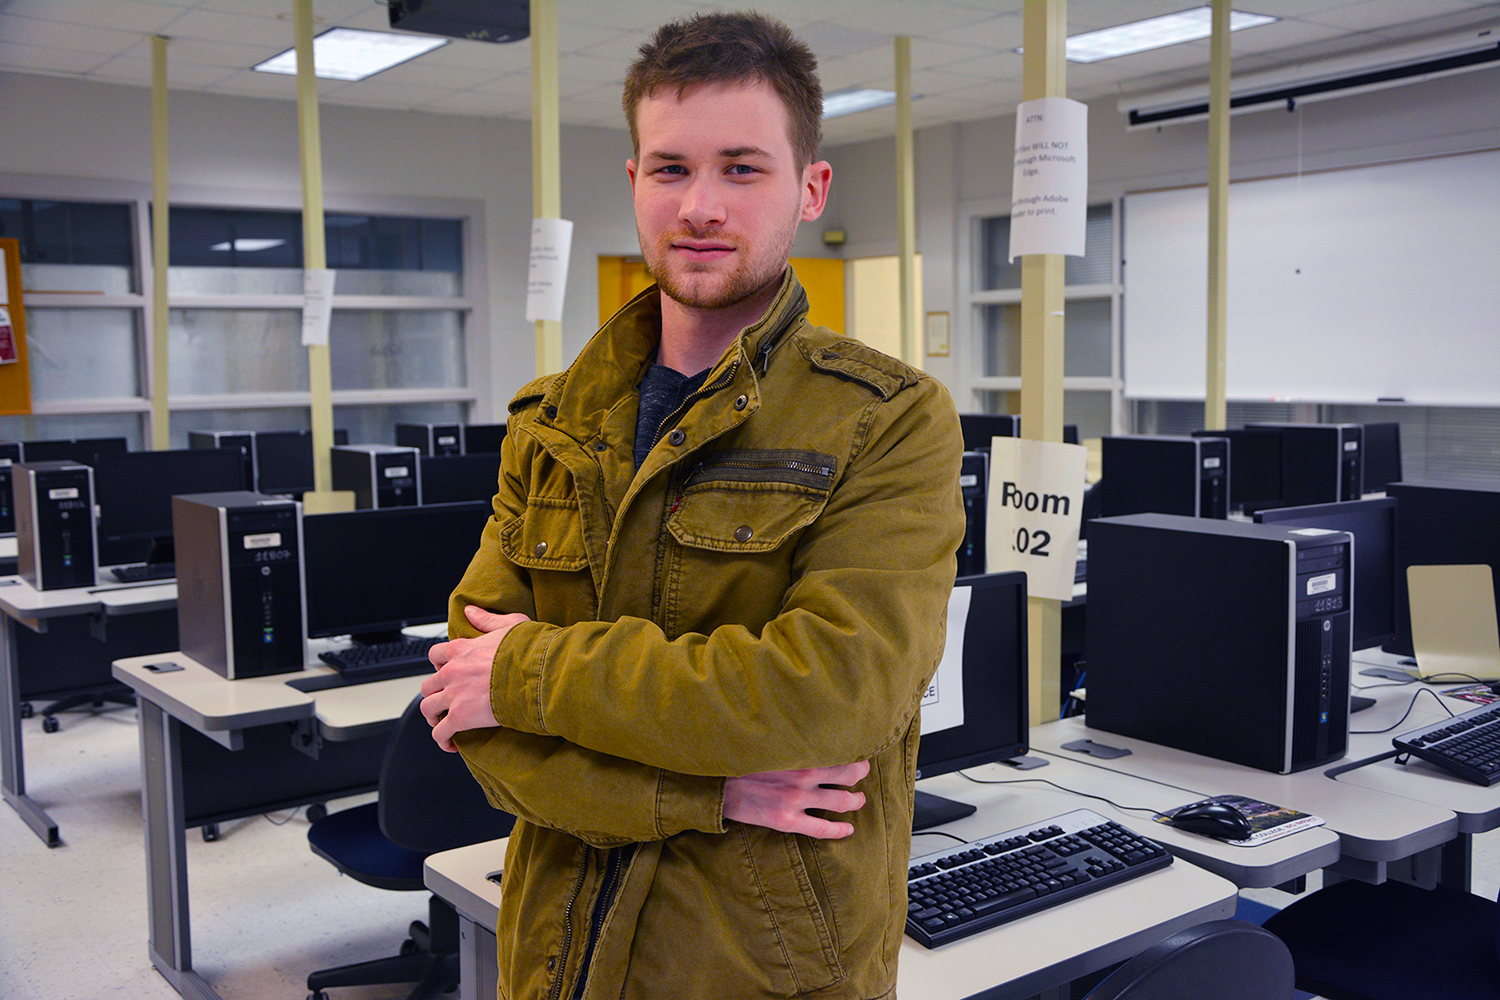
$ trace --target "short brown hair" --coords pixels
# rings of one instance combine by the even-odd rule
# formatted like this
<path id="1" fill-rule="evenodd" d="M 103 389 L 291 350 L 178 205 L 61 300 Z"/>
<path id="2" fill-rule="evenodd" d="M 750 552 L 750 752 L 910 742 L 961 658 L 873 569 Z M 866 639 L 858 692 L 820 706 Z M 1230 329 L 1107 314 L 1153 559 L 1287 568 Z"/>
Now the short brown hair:
<path id="1" fill-rule="evenodd" d="M 781 21 L 753 12 L 701 14 L 660 27 L 649 41 L 641 46 L 639 58 L 630 67 L 625 82 L 623 105 L 636 155 L 640 153 L 637 114 L 640 102 L 661 87 L 674 87 L 679 100 L 690 86 L 705 83 L 745 83 L 763 80 L 772 86 L 788 110 L 790 144 L 803 167 L 815 160 L 821 139 L 822 89 L 817 74 L 816 56 Z"/>

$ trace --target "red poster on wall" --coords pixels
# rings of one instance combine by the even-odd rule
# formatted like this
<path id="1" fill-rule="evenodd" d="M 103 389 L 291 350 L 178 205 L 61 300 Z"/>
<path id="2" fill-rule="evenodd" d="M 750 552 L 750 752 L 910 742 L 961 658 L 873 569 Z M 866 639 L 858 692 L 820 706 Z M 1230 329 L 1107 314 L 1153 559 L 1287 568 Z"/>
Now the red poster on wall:
<path id="1" fill-rule="evenodd" d="M 19 361 L 19 354 L 8 308 L 0 305 L 0 364 L 13 363 Z"/>

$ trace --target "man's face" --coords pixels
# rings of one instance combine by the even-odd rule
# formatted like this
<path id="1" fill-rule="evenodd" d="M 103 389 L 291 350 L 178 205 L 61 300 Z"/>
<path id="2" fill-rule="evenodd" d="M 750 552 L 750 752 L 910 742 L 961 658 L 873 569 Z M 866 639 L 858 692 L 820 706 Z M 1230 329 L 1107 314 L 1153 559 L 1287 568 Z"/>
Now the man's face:
<path id="1" fill-rule="evenodd" d="M 691 87 L 679 101 L 674 90 L 664 87 L 641 101 L 637 113 L 640 159 L 628 161 L 640 244 L 649 270 L 669 298 L 696 309 L 726 309 L 751 297 L 782 277 L 799 222 L 815 220 L 824 208 L 830 171 L 826 162 L 800 167 L 791 149 L 786 106 L 767 83 L 705 84 Z"/>

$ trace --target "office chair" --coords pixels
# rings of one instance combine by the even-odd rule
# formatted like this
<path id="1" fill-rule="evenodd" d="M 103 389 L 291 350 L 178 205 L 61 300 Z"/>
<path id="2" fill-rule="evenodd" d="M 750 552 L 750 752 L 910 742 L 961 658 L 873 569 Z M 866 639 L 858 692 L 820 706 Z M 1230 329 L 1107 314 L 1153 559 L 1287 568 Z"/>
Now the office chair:
<path id="1" fill-rule="evenodd" d="M 417 697 L 405 710 L 387 744 L 380 769 L 378 801 L 328 815 L 309 826 L 308 837 L 312 851 L 352 878 L 374 887 L 400 891 L 424 890 L 423 863 L 429 854 L 509 835 L 515 817 L 492 807 L 458 755 L 444 752 L 434 741 Z M 429 923 L 413 922 L 398 955 L 310 973 L 306 981 L 312 1000 L 326 1000 L 327 987 L 417 982 L 408 1000 L 434 998 L 458 985 L 458 917 L 451 905 L 433 895 L 429 901 Z"/>
<path id="2" fill-rule="evenodd" d="M 1495 1000 L 1500 997 L 1500 906 L 1494 901 L 1446 886 L 1428 890 L 1391 880 L 1375 886 L 1352 880 L 1327 886 L 1288 906 L 1265 922 L 1265 928 L 1283 940 L 1293 956 L 1298 987 L 1330 1000 Z"/>
<path id="3" fill-rule="evenodd" d="M 1285 945 L 1258 926 L 1242 921 L 1225 919 L 1195 926 L 1170 936 L 1119 967 L 1087 994 L 1084 1000 L 1202 1000 L 1211 996 L 1215 1000 L 1293 1000 L 1293 961 Z"/>

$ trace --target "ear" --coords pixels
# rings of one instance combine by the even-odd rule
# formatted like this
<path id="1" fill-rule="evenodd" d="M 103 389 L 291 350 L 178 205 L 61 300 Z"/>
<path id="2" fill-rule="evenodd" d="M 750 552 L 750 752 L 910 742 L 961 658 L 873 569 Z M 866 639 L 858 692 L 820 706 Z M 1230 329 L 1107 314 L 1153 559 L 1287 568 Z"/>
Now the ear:
<path id="1" fill-rule="evenodd" d="M 813 221 L 820 217 L 825 208 L 831 179 L 831 165 L 824 160 L 809 164 L 804 168 L 802 178 L 803 202 L 801 221 Z"/>
<path id="2" fill-rule="evenodd" d="M 632 194 L 634 196 L 637 173 L 637 165 L 635 159 L 627 159 L 626 168 L 630 183 Z"/>

